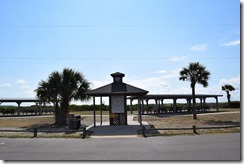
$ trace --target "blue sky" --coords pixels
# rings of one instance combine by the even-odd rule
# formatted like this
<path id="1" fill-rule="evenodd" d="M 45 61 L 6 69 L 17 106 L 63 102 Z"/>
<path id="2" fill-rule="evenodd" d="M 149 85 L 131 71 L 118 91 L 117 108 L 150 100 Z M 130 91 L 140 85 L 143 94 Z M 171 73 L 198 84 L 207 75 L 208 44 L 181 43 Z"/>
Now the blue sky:
<path id="1" fill-rule="evenodd" d="M 0 1 L 0 57 L 1 63 L 0 98 L 24 98 L 35 97 L 33 90 L 37 88 L 39 82 L 46 79 L 51 72 L 60 71 L 65 67 L 72 68 L 83 73 L 92 84 L 92 88 L 100 87 L 112 81 L 110 74 L 118 71 L 126 74 L 124 82 L 148 90 L 150 94 L 191 93 L 189 82 L 179 81 L 179 71 L 191 62 L 199 62 L 211 72 L 208 88 L 196 85 L 196 93 L 223 94 L 219 101 L 226 101 L 226 93 L 220 90 L 222 85 L 228 83 L 235 87 L 237 91 L 231 92 L 232 100 L 240 100 L 240 1 L 235 0 L 118 0 L 22 0 Z"/>

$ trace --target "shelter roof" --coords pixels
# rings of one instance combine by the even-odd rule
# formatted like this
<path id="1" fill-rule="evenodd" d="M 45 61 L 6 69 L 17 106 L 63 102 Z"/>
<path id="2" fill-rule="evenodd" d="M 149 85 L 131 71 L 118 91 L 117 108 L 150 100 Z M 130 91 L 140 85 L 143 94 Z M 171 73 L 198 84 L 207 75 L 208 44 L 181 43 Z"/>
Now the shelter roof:
<path id="1" fill-rule="evenodd" d="M 39 99 L 31 98 L 0 98 L 0 102 L 40 102 L 40 100 Z"/>
<path id="2" fill-rule="evenodd" d="M 179 99 L 183 99 L 192 98 L 192 94 L 150 94 L 142 96 L 139 98 L 146 99 L 175 99 L 173 98 Z M 209 98 L 213 97 L 211 98 L 220 97 L 224 95 L 207 94 L 196 94 L 195 97 L 198 98 Z M 138 97 L 136 96 L 130 96 L 132 97 L 128 97 L 128 99 L 138 99 Z"/>

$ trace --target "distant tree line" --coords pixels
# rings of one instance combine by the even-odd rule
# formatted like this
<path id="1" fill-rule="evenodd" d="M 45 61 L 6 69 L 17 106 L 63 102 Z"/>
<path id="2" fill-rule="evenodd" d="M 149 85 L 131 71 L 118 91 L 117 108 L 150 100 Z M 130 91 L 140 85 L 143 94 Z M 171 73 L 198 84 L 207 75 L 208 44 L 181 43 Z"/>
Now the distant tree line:
<path id="1" fill-rule="evenodd" d="M 92 105 L 79 105 L 71 104 L 70 106 L 70 110 L 71 112 L 88 111 L 92 111 L 94 110 L 94 106 Z M 0 114 L 3 115 L 16 115 L 17 113 L 17 107 L 15 106 L 1 106 L 0 109 Z M 30 106 L 26 107 L 21 107 L 20 112 L 24 115 L 33 115 L 37 112 L 38 115 L 39 113 L 39 109 L 35 106 Z M 218 108 L 240 108 L 240 101 L 232 101 L 229 107 L 229 103 L 227 102 L 219 102 L 218 106 L 220 107 Z M 41 113 L 44 114 L 53 114 L 54 112 L 54 107 L 52 106 L 42 106 L 40 109 Z M 101 105 L 95 105 L 95 110 L 99 112 L 102 106 L 102 111 L 109 111 L 109 107 L 108 105 L 104 105 L 100 106 Z M 132 109 L 132 111 L 137 111 L 137 104 L 133 104 L 135 105 L 127 105 L 127 111 L 131 111 L 129 110 Z M 216 103 L 207 103 L 205 104 L 211 107 L 209 108 L 214 108 L 216 107 Z M 187 106 L 187 104 L 185 103 L 177 103 L 177 107 Z M 174 105 L 171 103 L 166 103 L 168 104 L 164 104 L 164 107 L 171 107 Z M 155 104 L 149 104 L 148 107 L 151 108 L 155 107 Z M 196 103 L 196 106 L 200 106 L 200 103 Z"/>

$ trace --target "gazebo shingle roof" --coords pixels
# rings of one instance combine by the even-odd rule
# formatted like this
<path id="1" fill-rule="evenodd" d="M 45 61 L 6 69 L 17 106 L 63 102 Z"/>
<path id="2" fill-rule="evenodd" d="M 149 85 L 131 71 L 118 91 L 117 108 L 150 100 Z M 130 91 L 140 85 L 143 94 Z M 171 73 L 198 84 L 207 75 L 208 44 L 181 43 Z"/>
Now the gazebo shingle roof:
<path id="1" fill-rule="evenodd" d="M 134 86 L 123 83 L 113 83 L 106 85 L 96 89 L 86 92 L 87 95 L 96 96 L 102 96 L 117 95 L 136 96 L 142 95 L 146 95 L 148 92 L 148 91 L 135 87 Z"/>
<path id="2" fill-rule="evenodd" d="M 145 95 L 149 92 L 148 91 L 138 88 L 128 84 L 122 82 L 122 79 L 121 82 L 114 82 L 104 86 L 98 88 L 87 92 L 85 94 L 92 96 L 104 96 L 117 95 L 134 96 L 138 96 Z M 114 78 L 119 77 L 123 78 L 125 75 L 123 73 L 117 72 L 110 75 Z"/>

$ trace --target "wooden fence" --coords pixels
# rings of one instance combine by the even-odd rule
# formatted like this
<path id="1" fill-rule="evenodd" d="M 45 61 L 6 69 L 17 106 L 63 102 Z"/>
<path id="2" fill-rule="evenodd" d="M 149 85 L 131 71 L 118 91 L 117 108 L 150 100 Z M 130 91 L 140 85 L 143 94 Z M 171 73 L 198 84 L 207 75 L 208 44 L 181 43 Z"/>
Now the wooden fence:
<path id="1" fill-rule="evenodd" d="M 192 130 L 194 134 L 198 134 L 197 131 L 199 129 L 214 129 L 229 128 L 233 128 L 240 127 L 240 125 L 234 125 L 226 126 L 210 127 L 196 127 L 194 124 L 192 127 L 186 128 L 158 128 L 146 129 L 145 126 L 142 126 L 142 135 L 145 137 L 147 137 L 146 134 L 147 131 L 162 130 Z"/>
<path id="2" fill-rule="evenodd" d="M 37 137 L 39 131 L 40 132 L 49 133 L 53 133 L 58 132 L 56 133 L 65 132 L 71 133 L 74 132 L 72 133 L 79 132 L 84 132 L 81 134 L 81 138 L 84 139 L 86 138 L 87 132 L 86 127 L 84 126 L 82 127 L 80 128 L 82 129 L 76 130 L 47 130 L 35 128 L 31 129 L 22 129 L 24 130 L 20 129 L 13 130 L 11 129 L 12 130 L 4 129 L 0 129 L 0 132 L 28 132 L 33 133 L 33 138 L 36 137 Z"/>

